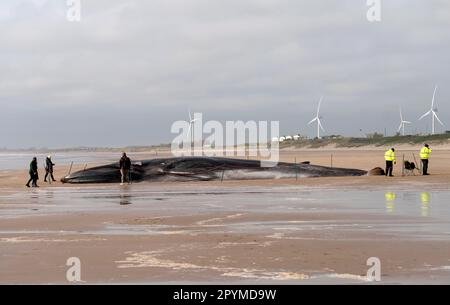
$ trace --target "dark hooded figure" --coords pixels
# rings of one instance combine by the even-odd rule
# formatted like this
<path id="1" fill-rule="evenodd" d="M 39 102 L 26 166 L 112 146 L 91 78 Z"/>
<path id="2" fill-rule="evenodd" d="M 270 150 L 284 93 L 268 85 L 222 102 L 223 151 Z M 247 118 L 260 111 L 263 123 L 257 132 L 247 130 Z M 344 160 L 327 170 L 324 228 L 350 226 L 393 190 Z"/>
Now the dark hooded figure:
<path id="1" fill-rule="evenodd" d="M 30 178 L 26 185 L 28 187 L 30 187 L 30 182 L 32 182 L 32 187 L 38 187 L 37 182 L 38 178 L 39 180 L 38 173 L 38 166 L 37 159 L 38 158 L 34 157 L 30 164 L 29 172 Z"/>
<path id="2" fill-rule="evenodd" d="M 130 183 L 130 176 L 129 178 L 131 166 L 131 161 L 129 157 L 127 156 L 125 152 L 124 152 L 121 159 L 120 158 L 119 164 L 121 176 L 121 184 L 123 184 L 126 182 Z"/>
<path id="3" fill-rule="evenodd" d="M 54 179 L 53 172 L 53 167 L 56 165 L 52 162 L 50 154 L 46 159 L 46 163 L 45 168 L 46 172 L 45 176 L 44 181 L 47 182 L 47 177 L 50 176 L 49 179 L 52 179 L 53 182 L 57 181 Z"/>

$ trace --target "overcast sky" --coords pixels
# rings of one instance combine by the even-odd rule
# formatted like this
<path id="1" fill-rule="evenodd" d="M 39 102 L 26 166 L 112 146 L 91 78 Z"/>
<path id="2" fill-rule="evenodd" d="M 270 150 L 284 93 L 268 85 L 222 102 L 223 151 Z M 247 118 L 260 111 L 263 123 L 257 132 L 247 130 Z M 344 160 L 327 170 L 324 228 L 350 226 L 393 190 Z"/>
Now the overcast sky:
<path id="1" fill-rule="evenodd" d="M 82 10 L 81 22 L 66 21 L 66 0 L 1 0 L 0 7 L 0 147 L 49 147 L 146 145 L 170 142 L 175 137 L 169 130 L 174 121 L 187 118 L 188 108 L 203 113 L 205 120 L 279 120 L 282 134 L 302 133 L 313 137 L 316 128 L 305 125 L 314 115 L 318 100 L 323 95 L 323 124 L 328 134 L 358 135 L 361 128 L 364 133 L 378 131 L 394 134 L 399 124 L 399 107 L 403 106 L 405 118 L 414 122 L 409 131 L 423 131 L 432 124 L 429 119 L 417 123 L 418 117 L 429 109 L 435 83 L 440 85 L 436 97 L 440 118 L 450 126 L 450 0 L 382 0 L 382 22 L 368 23 L 366 0 L 188 0 L 81 0 Z"/>

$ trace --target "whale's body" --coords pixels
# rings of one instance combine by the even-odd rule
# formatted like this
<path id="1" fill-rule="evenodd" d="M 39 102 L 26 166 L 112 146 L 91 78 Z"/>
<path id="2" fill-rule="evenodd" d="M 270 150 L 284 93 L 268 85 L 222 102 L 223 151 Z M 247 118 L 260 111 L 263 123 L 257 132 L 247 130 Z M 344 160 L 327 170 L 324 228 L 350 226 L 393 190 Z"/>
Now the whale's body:
<path id="1" fill-rule="evenodd" d="M 133 162 L 132 168 L 130 172 L 130 177 L 133 182 L 149 181 L 194 181 L 229 180 L 272 179 L 289 178 L 347 176 L 362 176 L 368 173 L 365 171 L 356 169 L 334 168 L 307 164 L 279 163 L 275 166 L 271 167 L 261 167 L 261 161 L 210 157 L 176 157 L 174 158 L 165 158 L 155 159 L 137 162 Z M 95 167 L 72 173 L 60 180 L 64 183 L 118 183 L 121 179 L 119 168 L 119 162 L 111 164 Z"/>

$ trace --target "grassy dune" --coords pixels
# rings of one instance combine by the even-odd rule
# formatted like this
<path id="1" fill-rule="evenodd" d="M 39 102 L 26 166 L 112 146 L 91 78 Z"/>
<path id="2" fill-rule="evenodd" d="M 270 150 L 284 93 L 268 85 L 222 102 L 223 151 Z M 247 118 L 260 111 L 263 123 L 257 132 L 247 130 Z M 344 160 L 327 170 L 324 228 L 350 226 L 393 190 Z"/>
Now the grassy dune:
<path id="1" fill-rule="evenodd" d="M 416 135 L 368 138 L 361 138 L 345 137 L 334 139 L 311 139 L 299 141 L 286 141 L 280 144 L 280 148 L 319 148 L 332 145 L 338 148 L 365 147 L 363 146 L 384 146 L 404 144 L 408 144 L 415 145 L 427 142 L 431 145 L 442 145 L 450 143 L 450 134 L 439 134 L 437 135 L 428 135 L 420 136 Z"/>

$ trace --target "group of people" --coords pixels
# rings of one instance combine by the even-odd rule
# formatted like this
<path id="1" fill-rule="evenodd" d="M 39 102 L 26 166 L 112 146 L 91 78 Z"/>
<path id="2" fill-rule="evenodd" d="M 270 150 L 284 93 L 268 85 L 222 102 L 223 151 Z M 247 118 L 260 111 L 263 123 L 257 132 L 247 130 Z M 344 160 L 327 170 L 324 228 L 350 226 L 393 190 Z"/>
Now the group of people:
<path id="1" fill-rule="evenodd" d="M 37 182 L 39 179 L 38 166 L 38 162 L 36 157 L 34 157 L 31 162 L 30 164 L 29 171 L 30 178 L 25 186 L 29 187 L 38 187 Z M 47 182 L 47 179 L 51 179 L 52 182 L 56 181 L 54 178 L 53 174 L 53 170 L 55 165 L 52 161 L 50 154 L 46 159 L 45 164 L 45 176 L 44 181 Z M 30 185 L 31 182 L 31 186 Z"/>
<path id="2" fill-rule="evenodd" d="M 385 156 L 386 166 L 385 175 L 388 176 L 392 177 L 393 175 L 393 168 L 395 163 L 396 165 L 396 157 L 395 148 L 392 148 L 385 152 Z M 432 151 L 428 144 L 424 144 L 424 145 L 420 151 L 420 157 L 422 164 L 422 171 L 423 175 L 429 175 L 428 171 L 429 161 Z"/>
<path id="3" fill-rule="evenodd" d="M 121 177 L 121 186 L 125 183 L 131 183 L 131 159 L 127 156 L 125 152 L 124 152 L 119 162 L 120 171 Z M 30 178 L 26 184 L 27 187 L 39 187 L 37 183 L 39 179 L 38 166 L 38 162 L 36 157 L 34 157 L 31 162 L 29 168 L 29 172 Z M 46 157 L 45 166 L 45 176 L 44 181 L 47 182 L 47 179 L 51 179 L 52 182 L 56 181 L 53 175 L 55 163 L 54 164 L 50 155 Z"/>

